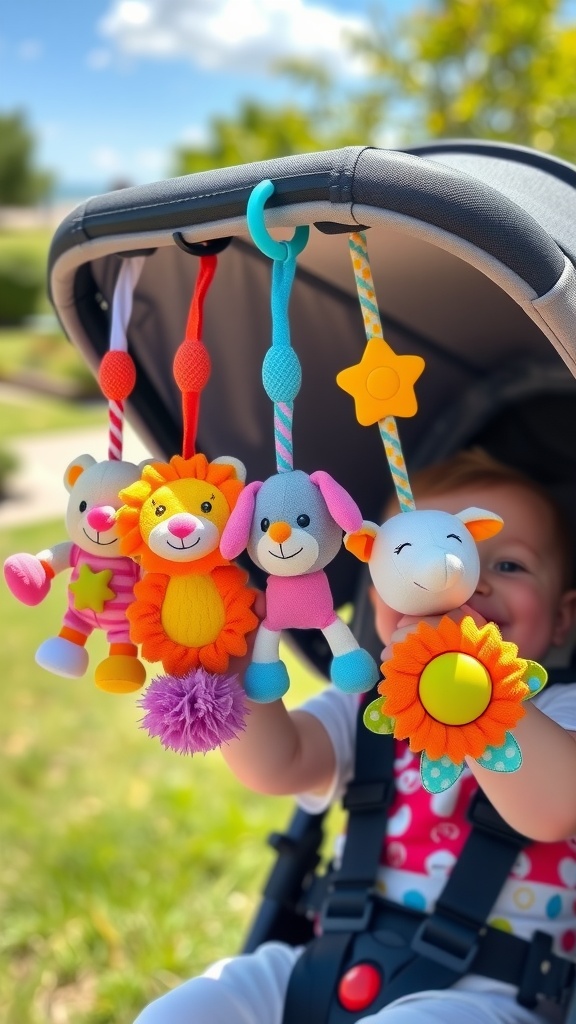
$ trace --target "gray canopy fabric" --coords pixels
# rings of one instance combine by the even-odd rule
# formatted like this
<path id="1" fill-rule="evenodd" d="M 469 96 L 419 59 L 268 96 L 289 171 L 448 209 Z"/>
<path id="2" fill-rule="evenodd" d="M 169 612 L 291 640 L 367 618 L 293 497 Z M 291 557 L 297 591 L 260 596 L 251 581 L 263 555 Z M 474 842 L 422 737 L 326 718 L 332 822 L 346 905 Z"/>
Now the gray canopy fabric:
<path id="1" fill-rule="evenodd" d="M 335 385 L 337 372 L 358 360 L 366 342 L 348 253 L 347 232 L 365 227 L 385 336 L 396 352 L 424 355 L 427 368 L 417 385 L 418 415 L 398 422 L 409 468 L 434 462 L 463 445 L 479 441 L 502 458 L 537 477 L 574 508 L 572 484 L 576 476 L 576 167 L 528 149 L 484 142 L 457 141 L 430 144 L 407 152 L 361 147 L 291 157 L 198 174 L 115 192 L 88 200 L 65 220 L 53 239 L 49 264 L 49 292 L 65 331 L 95 371 L 108 345 L 110 303 L 121 260 L 137 253 L 148 256 L 137 288 L 128 335 L 138 380 L 127 413 L 156 455 L 167 457 L 182 449 L 181 398 L 172 376 L 172 358 L 182 339 L 199 261 L 174 244 L 175 231 L 190 242 L 229 237 L 205 309 L 204 339 L 212 357 L 212 375 L 202 397 L 198 447 L 211 457 L 232 453 L 246 463 L 250 479 L 263 479 L 275 470 L 271 404 L 263 391 L 260 368 L 270 341 L 270 261 L 251 245 L 244 217 L 251 188 L 268 177 L 276 189 L 266 208 L 268 226 L 284 238 L 299 224 L 314 224 L 308 245 L 300 257 L 290 308 L 292 341 L 302 363 L 303 382 L 294 413 L 295 466 L 304 470 L 327 469 L 354 495 L 366 518 L 376 519 L 392 487 L 377 428 L 360 428 L 355 419 L 352 399 Z M 329 569 L 337 606 L 354 599 L 361 576 L 359 563 L 343 552 Z M 297 640 L 316 664 L 324 664 L 324 638 L 299 633 Z"/>

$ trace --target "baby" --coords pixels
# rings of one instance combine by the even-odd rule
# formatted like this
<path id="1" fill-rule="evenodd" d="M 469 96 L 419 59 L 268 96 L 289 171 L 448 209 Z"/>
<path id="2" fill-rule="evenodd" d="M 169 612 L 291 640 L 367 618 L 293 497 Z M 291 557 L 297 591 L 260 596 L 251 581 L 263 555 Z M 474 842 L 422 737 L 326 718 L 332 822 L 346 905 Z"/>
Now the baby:
<path id="1" fill-rule="evenodd" d="M 472 759 L 456 784 L 441 797 L 427 795 L 419 781 L 419 754 L 410 752 L 406 741 L 395 744 L 396 795 L 389 814 L 376 888 L 391 902 L 431 912 L 470 831 L 465 812 L 479 784 L 508 824 L 534 841 L 519 855 L 487 922 L 529 940 L 537 929 L 553 935 L 555 952 L 565 956 L 576 950 L 576 905 L 573 897 L 576 867 L 576 773 L 576 689 L 572 684 L 547 687 L 529 704 L 514 733 L 524 756 L 521 768 L 513 774 L 489 772 Z M 472 614 L 478 626 L 493 620 L 505 639 L 516 643 L 520 656 L 542 662 L 550 648 L 564 644 L 576 620 L 576 591 L 570 588 L 572 577 L 571 543 L 562 516 L 543 491 L 527 479 L 478 452 L 466 452 L 411 479 L 417 507 L 455 512 L 473 506 L 489 509 L 504 518 L 503 531 L 477 545 L 482 569 L 476 592 L 454 618 Z M 352 774 L 358 698 L 329 686 L 298 710 L 289 713 L 281 702 L 251 705 L 245 733 L 221 749 L 228 765 L 241 782 L 260 793 L 297 795 L 301 806 L 318 813 L 340 796 Z M 145 1024 L 281 1024 L 288 981 L 301 950 L 276 942 L 263 945 L 255 953 L 223 960 L 147 1007 L 136 1022 Z M 518 1004 L 512 986 L 470 973 L 449 989 L 414 993 L 362 1018 L 371 1024 L 412 1024 L 416 1021 L 444 1024 L 532 1024 L 547 1018 Z M 376 629 L 385 646 L 402 639 L 413 626 L 385 605 L 373 592 Z"/>

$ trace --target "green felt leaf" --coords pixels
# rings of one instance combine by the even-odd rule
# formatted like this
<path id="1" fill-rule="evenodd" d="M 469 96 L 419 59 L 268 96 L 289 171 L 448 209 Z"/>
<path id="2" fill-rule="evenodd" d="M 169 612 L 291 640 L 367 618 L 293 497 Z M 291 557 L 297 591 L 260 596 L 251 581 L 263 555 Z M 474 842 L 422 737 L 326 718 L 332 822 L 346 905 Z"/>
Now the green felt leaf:
<path id="1" fill-rule="evenodd" d="M 383 710 L 385 700 L 385 696 L 380 696 L 369 704 L 365 710 L 363 716 L 364 725 L 371 731 L 378 734 L 389 735 L 393 733 L 395 723 L 393 718 L 386 715 Z"/>
<path id="2" fill-rule="evenodd" d="M 437 794 L 445 791 L 455 783 L 463 771 L 464 763 L 455 764 L 446 756 L 436 760 L 431 760 L 424 751 L 421 756 L 420 773 L 423 787 L 429 794 Z"/>
<path id="3" fill-rule="evenodd" d="M 545 669 L 536 662 L 527 659 L 527 664 L 526 669 L 523 675 L 523 680 L 529 687 L 530 693 L 523 699 L 527 700 L 532 698 L 543 689 L 546 684 L 548 679 L 548 675 Z"/>
<path id="4" fill-rule="evenodd" d="M 498 747 L 488 746 L 481 757 L 477 759 L 478 763 L 484 767 L 493 771 L 498 772 L 510 773 L 519 769 L 522 763 L 522 754 L 519 746 L 512 733 L 506 732 L 504 743 Z"/>

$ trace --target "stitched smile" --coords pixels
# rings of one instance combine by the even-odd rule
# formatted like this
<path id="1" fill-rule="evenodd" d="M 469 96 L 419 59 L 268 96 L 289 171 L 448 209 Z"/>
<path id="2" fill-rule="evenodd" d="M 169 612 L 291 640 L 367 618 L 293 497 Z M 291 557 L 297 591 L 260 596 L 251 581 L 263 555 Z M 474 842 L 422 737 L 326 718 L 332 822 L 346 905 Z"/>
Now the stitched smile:
<path id="1" fill-rule="evenodd" d="M 199 538 L 193 543 L 189 545 L 185 545 L 183 540 L 180 547 L 177 546 L 167 541 L 167 545 L 171 547 L 172 549 L 180 551 L 181 550 L 189 550 L 199 544 L 201 540 L 201 537 L 197 537 Z"/>
<path id="2" fill-rule="evenodd" d="M 294 557 L 303 551 L 303 546 L 297 551 L 287 556 L 281 552 L 279 556 L 273 552 L 269 550 L 269 552 L 272 556 L 282 560 L 286 560 L 290 559 Z"/>
<path id="3" fill-rule="evenodd" d="M 92 542 L 100 546 L 108 546 L 111 544 L 115 543 L 118 538 L 114 538 L 110 541 L 106 542 L 98 540 L 99 534 L 98 532 L 96 540 L 88 534 L 84 527 L 83 531 L 88 539 Z"/>

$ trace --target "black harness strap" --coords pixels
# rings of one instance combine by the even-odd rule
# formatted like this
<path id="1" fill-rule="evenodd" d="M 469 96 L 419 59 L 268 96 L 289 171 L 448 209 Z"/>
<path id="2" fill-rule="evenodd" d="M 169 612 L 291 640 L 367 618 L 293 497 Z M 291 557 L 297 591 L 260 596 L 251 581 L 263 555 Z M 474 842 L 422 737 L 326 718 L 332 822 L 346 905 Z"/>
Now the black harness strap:
<path id="1" fill-rule="evenodd" d="M 312 941 L 297 962 L 291 976 L 285 1003 L 283 1024 L 302 1024 L 306 1019 L 321 1024 L 328 1020 L 329 1009 L 347 951 L 353 937 L 369 928 L 374 904 L 374 884 L 381 851 L 388 810 L 394 796 L 393 772 L 394 742 L 382 743 L 382 737 L 372 733 L 362 725 L 363 710 L 378 693 L 375 689 L 362 698 L 356 733 L 362 733 L 362 742 L 356 742 L 354 774 L 344 797 L 344 806 L 349 812 L 347 835 L 341 865 L 326 877 L 321 910 L 322 935 Z"/>
<path id="2" fill-rule="evenodd" d="M 343 802 L 350 815 L 342 863 L 325 877 L 321 915 L 322 934 L 310 942 L 292 970 L 282 1024 L 337 1024 L 354 1021 L 407 994 L 428 989 L 447 988 L 468 972 L 478 973 L 519 986 L 519 1001 L 533 1007 L 542 995 L 560 1002 L 569 990 L 574 976 L 573 964 L 551 953 L 551 937 L 537 932 L 531 943 L 488 927 L 484 924 L 518 855 L 529 840 L 508 827 L 479 789 L 468 814 L 473 828 L 431 915 L 424 915 L 388 903 L 375 894 L 374 886 L 386 827 L 386 817 L 394 796 L 393 770 L 394 740 L 370 733 L 362 724 L 363 707 L 374 697 L 366 694 L 358 718 L 355 771 Z M 347 969 L 363 960 L 382 964 L 385 976 L 383 989 L 369 1008 L 356 1014 L 343 1009 L 336 995 L 340 979 Z"/>

